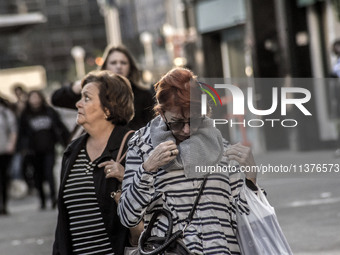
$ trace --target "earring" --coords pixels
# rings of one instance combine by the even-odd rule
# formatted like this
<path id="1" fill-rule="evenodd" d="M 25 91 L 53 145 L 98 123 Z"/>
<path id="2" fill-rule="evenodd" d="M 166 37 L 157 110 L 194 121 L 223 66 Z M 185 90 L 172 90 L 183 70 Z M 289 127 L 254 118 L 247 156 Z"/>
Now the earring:
<path id="1" fill-rule="evenodd" d="M 108 120 L 109 116 L 108 117 L 105 113 L 105 119 Z"/>

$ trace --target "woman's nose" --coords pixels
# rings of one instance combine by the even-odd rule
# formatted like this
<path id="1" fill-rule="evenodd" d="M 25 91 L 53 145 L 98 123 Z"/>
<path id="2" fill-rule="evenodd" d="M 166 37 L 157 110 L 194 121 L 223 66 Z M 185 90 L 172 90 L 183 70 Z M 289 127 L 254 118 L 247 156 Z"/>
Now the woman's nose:
<path id="1" fill-rule="evenodd" d="M 75 106 L 77 107 L 75 108 L 80 108 L 81 106 L 81 100 L 77 101 Z"/>
<path id="2" fill-rule="evenodd" d="M 183 129 L 182 129 L 185 134 L 189 134 L 190 132 L 190 127 L 189 123 L 185 123 Z"/>

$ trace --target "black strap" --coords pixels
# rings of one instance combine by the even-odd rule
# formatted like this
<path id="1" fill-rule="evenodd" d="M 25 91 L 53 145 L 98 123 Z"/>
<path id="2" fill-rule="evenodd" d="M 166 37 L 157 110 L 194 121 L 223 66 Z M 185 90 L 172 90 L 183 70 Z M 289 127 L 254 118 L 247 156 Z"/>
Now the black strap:
<path id="1" fill-rule="evenodd" d="M 172 216 L 170 212 L 164 209 L 154 211 L 153 215 L 146 229 L 142 234 L 140 238 L 139 245 L 139 251 L 141 255 L 155 255 L 165 251 L 167 247 L 179 237 L 181 237 L 187 226 L 189 225 L 193 218 L 194 213 L 198 204 L 204 188 L 207 181 L 207 177 L 206 175 L 201 184 L 199 191 L 192 208 L 185 222 L 186 224 L 183 230 L 179 230 L 172 234 L 173 224 Z M 145 251 L 144 246 L 151 234 L 151 231 L 156 220 L 160 215 L 164 215 L 168 220 L 168 224 L 169 224 L 167 232 L 165 234 L 165 238 L 164 243 L 160 246 L 151 251 Z"/>
<path id="2" fill-rule="evenodd" d="M 192 221 L 194 213 L 198 204 L 204 188 L 207 180 L 207 176 L 206 175 L 200 187 L 199 193 L 198 194 L 196 198 L 193 206 L 186 220 L 185 221 L 187 225 Z"/>

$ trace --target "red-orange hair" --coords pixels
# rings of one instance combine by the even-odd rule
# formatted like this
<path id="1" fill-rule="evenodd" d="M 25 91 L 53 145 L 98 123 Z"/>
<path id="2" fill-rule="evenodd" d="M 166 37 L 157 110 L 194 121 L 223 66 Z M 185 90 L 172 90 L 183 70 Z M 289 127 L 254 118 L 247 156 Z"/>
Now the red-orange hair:
<path id="1" fill-rule="evenodd" d="M 197 82 L 196 77 L 193 72 L 187 69 L 183 68 L 174 68 L 161 78 L 154 86 L 156 94 L 155 95 L 157 102 L 154 108 L 155 113 L 158 114 L 174 107 L 181 107 L 182 113 L 190 110 L 190 104 L 192 103 L 193 97 L 189 97 L 194 90 L 197 91 Z M 200 97 L 200 93 L 198 96 Z"/>

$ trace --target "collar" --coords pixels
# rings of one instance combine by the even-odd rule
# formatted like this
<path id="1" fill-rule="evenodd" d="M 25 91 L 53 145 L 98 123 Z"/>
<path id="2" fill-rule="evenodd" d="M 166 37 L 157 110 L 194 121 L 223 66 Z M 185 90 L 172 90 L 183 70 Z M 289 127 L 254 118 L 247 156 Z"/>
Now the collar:
<path id="1" fill-rule="evenodd" d="M 98 158 L 98 162 L 103 161 L 103 159 L 108 158 L 108 156 L 111 160 L 113 151 L 118 150 L 121 144 L 121 142 L 125 134 L 130 129 L 126 126 L 123 126 L 117 125 L 112 131 L 106 146 L 102 155 Z M 73 151 L 77 148 L 81 148 L 81 147 L 85 146 L 87 140 L 90 134 L 86 133 L 81 136 L 73 141 L 71 143 L 66 149 L 64 153 L 66 155 L 70 154 Z"/>
<path id="2" fill-rule="evenodd" d="M 103 153 L 97 160 L 98 163 L 102 161 L 109 159 L 107 158 L 112 159 L 113 152 L 117 150 L 118 151 L 120 147 L 122 140 L 125 134 L 125 133 L 129 131 L 129 128 L 125 126 L 115 126 L 115 127 L 112 132 L 107 143 L 106 148 L 105 148 Z"/>

